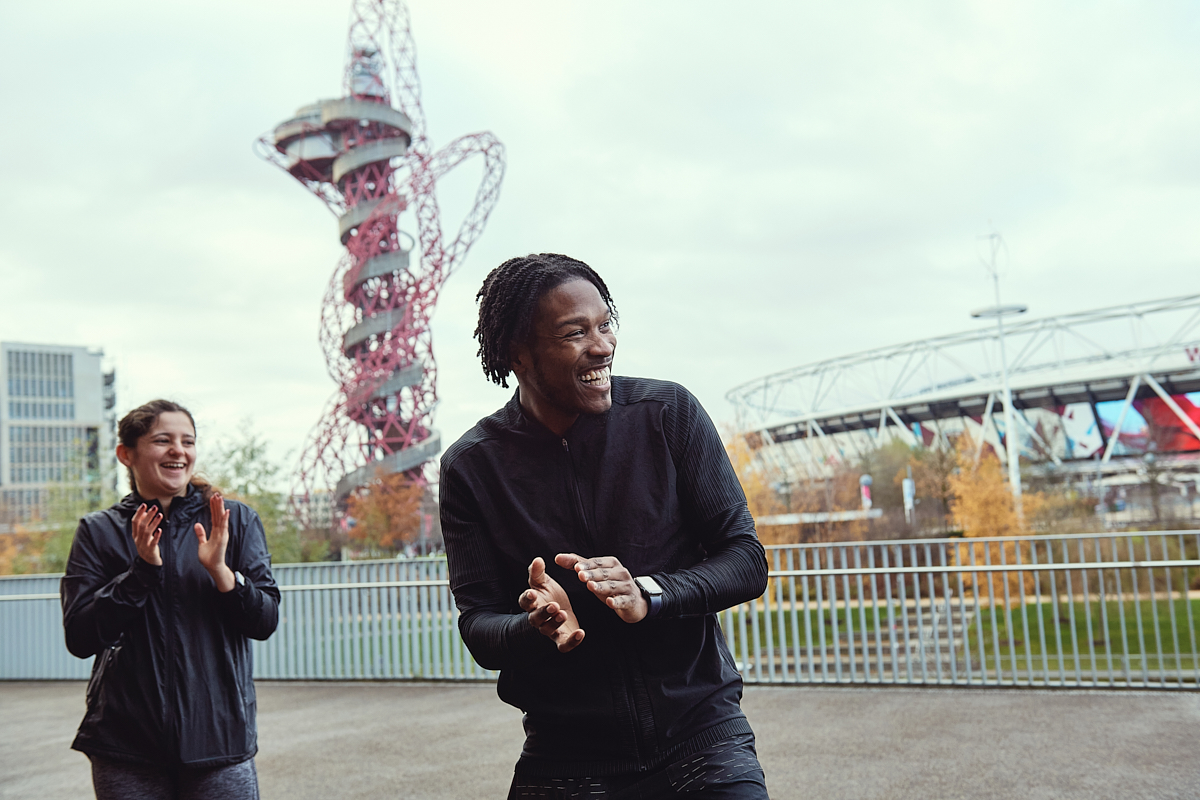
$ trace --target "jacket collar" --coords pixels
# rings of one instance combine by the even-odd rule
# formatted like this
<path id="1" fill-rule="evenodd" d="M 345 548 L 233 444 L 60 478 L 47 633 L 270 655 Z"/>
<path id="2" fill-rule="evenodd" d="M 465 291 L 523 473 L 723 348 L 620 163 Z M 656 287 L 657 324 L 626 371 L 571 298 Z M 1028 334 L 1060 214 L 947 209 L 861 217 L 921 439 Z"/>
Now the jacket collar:
<path id="1" fill-rule="evenodd" d="M 611 410 L 598 415 L 581 414 L 571 426 L 560 437 L 531 415 L 526 412 L 519 401 L 519 387 L 508 402 L 493 416 L 499 427 L 512 435 L 533 442 L 547 443 L 556 445 L 564 439 L 572 441 L 597 424 L 603 424 Z"/>
<path id="2" fill-rule="evenodd" d="M 194 484 L 189 484 L 186 495 L 173 500 L 166 516 L 170 517 L 181 513 L 188 513 L 203 505 L 203 494 Z M 119 505 L 131 514 L 143 503 L 150 507 L 160 508 L 158 500 L 142 498 L 135 490 L 121 499 Z"/>

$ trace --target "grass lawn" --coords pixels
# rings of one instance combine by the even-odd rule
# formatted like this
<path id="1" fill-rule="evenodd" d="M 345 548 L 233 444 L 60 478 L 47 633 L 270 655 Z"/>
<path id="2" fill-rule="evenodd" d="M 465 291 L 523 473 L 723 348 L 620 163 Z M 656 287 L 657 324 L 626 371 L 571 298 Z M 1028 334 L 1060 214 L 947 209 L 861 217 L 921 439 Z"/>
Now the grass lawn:
<path id="1" fill-rule="evenodd" d="M 1091 669 L 1093 651 L 1098 669 L 1108 671 L 1110 652 L 1116 672 L 1126 669 L 1124 658 L 1129 655 L 1128 668 L 1131 672 L 1164 669 L 1194 670 L 1197 666 L 1195 654 L 1200 644 L 1200 600 L 1178 598 L 1153 602 L 1145 598 L 1136 601 L 1051 603 L 1016 605 L 1009 614 L 1004 606 L 997 606 L 994 615 L 990 609 L 981 609 L 980 618 L 969 630 L 968 639 L 973 657 L 978 658 L 980 638 L 990 666 L 998 654 L 1007 669 L 1015 656 L 1018 668 L 1055 672 L 1059 670 Z"/>

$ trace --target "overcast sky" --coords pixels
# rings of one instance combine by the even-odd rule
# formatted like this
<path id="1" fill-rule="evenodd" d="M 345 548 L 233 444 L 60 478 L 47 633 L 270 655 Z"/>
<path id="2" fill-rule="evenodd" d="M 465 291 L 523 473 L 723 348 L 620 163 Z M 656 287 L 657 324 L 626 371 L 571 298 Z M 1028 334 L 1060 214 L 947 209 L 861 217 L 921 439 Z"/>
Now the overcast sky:
<path id="1" fill-rule="evenodd" d="M 693 390 L 718 422 L 734 419 L 725 392 L 763 374 L 846 353 L 970 328 L 969 309 L 992 302 L 978 237 L 995 227 L 1009 245 L 1001 291 L 1037 317 L 1197 292 L 1200 276 L 1200 12 L 1193 3 L 765 3 L 410 0 L 425 107 L 434 147 L 469 131 L 492 130 L 506 146 L 508 166 L 500 200 L 483 236 L 445 288 L 433 325 L 442 401 L 436 423 L 448 444 L 510 395 L 486 383 L 474 354 L 474 294 L 487 271 L 511 255 L 560 251 L 592 263 L 612 288 L 622 317 L 616 372 L 677 380 Z M 198 415 L 202 447 L 250 416 L 280 457 L 298 452 L 333 388 L 316 341 L 319 304 L 340 252 L 335 218 L 298 184 L 254 156 L 252 142 L 305 103 L 339 94 L 350 3 L 340 0 L 164 3 L 160 0 L 0 4 L 0 339 L 102 347 L 117 371 L 118 411 L 159 395 L 180 399 Z M 480 167 L 468 164 L 446 181 L 439 196 L 450 231 L 470 201 Z"/>

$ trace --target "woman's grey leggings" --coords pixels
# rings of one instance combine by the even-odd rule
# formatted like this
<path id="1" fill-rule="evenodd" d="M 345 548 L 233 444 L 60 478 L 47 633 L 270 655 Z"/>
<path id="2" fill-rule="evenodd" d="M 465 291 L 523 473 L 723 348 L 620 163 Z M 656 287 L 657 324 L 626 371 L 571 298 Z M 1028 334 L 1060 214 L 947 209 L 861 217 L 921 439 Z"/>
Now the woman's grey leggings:
<path id="1" fill-rule="evenodd" d="M 259 800 L 259 795 L 255 763 L 252 759 L 233 765 L 204 769 L 183 768 L 169 769 L 114 761 L 91 756 L 93 782 L 97 800 Z"/>

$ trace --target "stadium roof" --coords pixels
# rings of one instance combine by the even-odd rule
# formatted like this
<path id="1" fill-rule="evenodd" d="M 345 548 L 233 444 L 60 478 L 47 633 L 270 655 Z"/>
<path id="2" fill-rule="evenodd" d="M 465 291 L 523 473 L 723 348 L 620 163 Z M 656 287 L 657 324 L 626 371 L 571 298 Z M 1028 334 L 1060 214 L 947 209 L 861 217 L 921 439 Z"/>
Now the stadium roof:
<path id="1" fill-rule="evenodd" d="M 776 442 L 847 431 L 885 428 L 893 424 L 903 429 L 919 422 L 956 417 L 978 417 L 1003 408 L 1000 338 L 996 324 L 986 323 L 976 330 L 875 349 L 774 373 L 734 388 L 727 396 L 737 409 L 742 430 L 761 433 Z M 1073 403 L 1131 399 L 1139 394 L 1177 395 L 1200 390 L 1200 294 L 1005 324 L 1004 340 L 1014 409 L 1060 407 Z"/>

